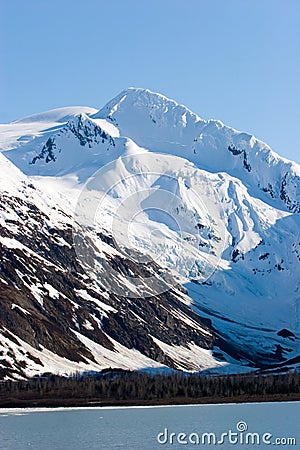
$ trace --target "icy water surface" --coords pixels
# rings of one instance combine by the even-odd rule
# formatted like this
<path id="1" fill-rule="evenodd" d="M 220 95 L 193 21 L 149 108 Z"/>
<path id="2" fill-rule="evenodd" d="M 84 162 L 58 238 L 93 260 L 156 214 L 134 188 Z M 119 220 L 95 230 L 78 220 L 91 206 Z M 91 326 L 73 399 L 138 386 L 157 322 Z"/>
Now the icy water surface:
<path id="1" fill-rule="evenodd" d="M 251 448 L 275 448 L 296 449 L 300 447 L 300 402 L 280 403 L 208 405 L 136 408 L 111 408 L 41 409 L 18 409 L 0 410 L 0 450 L 106 450 L 110 449 L 139 450 L 194 448 L 246 449 Z"/>

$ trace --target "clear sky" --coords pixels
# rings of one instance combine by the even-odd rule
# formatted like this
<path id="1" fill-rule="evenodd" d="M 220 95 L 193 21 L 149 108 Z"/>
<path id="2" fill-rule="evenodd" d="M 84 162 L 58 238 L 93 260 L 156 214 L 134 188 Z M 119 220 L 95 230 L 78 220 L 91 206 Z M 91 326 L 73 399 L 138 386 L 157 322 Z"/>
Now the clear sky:
<path id="1" fill-rule="evenodd" d="M 159 92 L 184 104 L 205 119 L 214 118 L 240 130 L 253 133 L 282 155 L 300 162 L 300 0 L 86 0 L 0 0 L 0 122 L 6 122 L 34 113 L 61 106 L 84 105 L 99 108 L 125 88 L 130 86 L 147 88 Z"/>

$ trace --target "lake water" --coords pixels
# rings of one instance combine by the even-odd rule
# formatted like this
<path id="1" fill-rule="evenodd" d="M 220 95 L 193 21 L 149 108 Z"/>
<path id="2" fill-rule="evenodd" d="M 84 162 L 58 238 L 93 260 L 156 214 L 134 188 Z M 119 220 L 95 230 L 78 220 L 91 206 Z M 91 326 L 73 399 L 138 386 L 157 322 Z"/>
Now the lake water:
<path id="1" fill-rule="evenodd" d="M 105 408 L 47 409 L 18 409 L 0 410 L 0 450 L 7 450 L 115 450 L 119 449 L 130 450 L 140 450 L 192 448 L 213 448 L 228 449 L 269 448 L 271 444 L 277 448 L 295 449 L 300 447 L 300 402 L 280 403 L 206 405 L 136 408 Z"/>

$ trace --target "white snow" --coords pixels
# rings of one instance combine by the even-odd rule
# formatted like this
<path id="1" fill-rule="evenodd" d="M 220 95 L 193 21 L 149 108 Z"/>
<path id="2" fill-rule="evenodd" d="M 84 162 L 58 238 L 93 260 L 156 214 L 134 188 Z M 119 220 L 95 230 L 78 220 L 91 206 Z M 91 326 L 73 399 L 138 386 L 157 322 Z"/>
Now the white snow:
<path id="1" fill-rule="evenodd" d="M 30 314 L 27 310 L 19 305 L 18 305 L 14 303 L 12 303 L 11 308 L 12 310 L 17 308 L 18 309 L 23 312 L 23 313 L 27 315 Z"/>
<path id="2" fill-rule="evenodd" d="M 15 238 L 1 237 L 0 235 L 0 243 L 4 245 L 6 248 L 13 249 L 19 249 L 24 250 L 22 249 L 27 248 L 17 240 Z"/>
<path id="3" fill-rule="evenodd" d="M 75 290 L 75 291 L 77 294 L 78 295 L 85 300 L 95 303 L 102 311 L 113 312 L 117 312 L 114 308 L 110 306 L 96 298 L 91 296 L 86 290 L 80 289 Z"/>
<path id="4" fill-rule="evenodd" d="M 70 118 L 79 113 L 93 114 L 97 111 L 94 108 L 77 106 L 71 107 L 60 108 L 36 114 L 23 118 L 7 124 L 0 124 L 0 146 L 1 150 L 8 150 L 16 148 L 31 140 L 35 137 L 43 133 L 45 130 L 54 128 L 67 122 Z"/>
<path id="5" fill-rule="evenodd" d="M 297 246 L 300 241 L 300 218 L 296 212 L 300 207 L 300 166 L 274 153 L 268 145 L 249 134 L 240 132 L 216 120 L 205 121 L 181 104 L 148 90 L 131 88 L 122 92 L 99 111 L 86 107 L 63 108 L 28 117 L 10 124 L 0 125 L 0 150 L 6 153 L 0 156 L 0 192 L 31 201 L 50 217 L 48 225 L 62 227 L 76 221 L 96 231 L 111 232 L 122 252 L 126 249 L 139 251 L 141 258 L 149 256 L 163 268 L 170 270 L 186 287 L 195 311 L 212 320 L 214 327 L 221 330 L 228 339 L 240 346 L 255 350 L 261 347 L 271 354 L 276 344 L 285 345 L 276 332 L 285 327 L 299 336 L 300 270 Z M 158 345 L 182 367 L 185 361 L 194 364 L 195 370 L 225 369 L 231 364 L 218 363 L 212 355 L 191 343 L 187 347 L 171 346 L 157 341 Z M 101 368 L 123 356 L 122 367 L 139 367 L 152 363 L 133 350 L 128 350 L 114 342 L 119 352 L 108 352 L 80 335 L 80 339 L 98 355 Z M 144 280 L 138 280 L 130 270 L 127 276 L 112 274 L 112 283 L 117 283 L 124 292 L 139 293 Z M 16 207 L 0 211 L 0 224 L 16 235 L 20 219 Z M 59 292 L 49 283 L 27 285 L 20 271 L 19 276 L 38 301 L 43 305 L 43 289 L 47 289 L 51 298 L 58 298 Z M 104 316 L 118 311 L 82 289 L 76 292 L 79 297 L 96 305 Z M 41 158 L 31 165 L 33 158 L 39 155 L 49 138 L 55 139 L 55 161 Z M 79 123 L 79 116 L 92 137 L 84 146 L 70 129 Z M 32 250 L 25 247 L 16 238 L 0 237 L 0 243 L 9 249 L 18 249 L 33 255 Z M 118 250 L 95 239 L 101 256 L 117 254 Z M 52 363 L 63 370 L 72 370 L 72 363 L 58 360 Z M 291 356 L 299 355 L 299 343 L 289 342 Z M 176 318 L 191 325 L 189 318 L 172 311 Z M 104 139 L 94 137 L 100 129 L 107 135 Z M 58 245 L 69 246 L 62 238 L 56 237 Z M 191 279 L 208 282 L 203 285 L 191 283 Z M 54 361 L 55 357 L 48 352 L 45 360 Z M 93 326 L 88 320 L 85 325 L 90 331 Z M 50 263 L 39 257 L 42 265 Z M 134 356 L 138 359 L 136 364 L 131 361 Z M 104 292 L 102 296 L 108 298 L 109 293 Z"/>
<path id="6" fill-rule="evenodd" d="M 112 343 L 114 347 L 113 351 L 103 347 L 85 336 L 74 330 L 72 330 L 77 337 L 93 354 L 98 364 L 98 370 L 109 367 L 136 370 L 147 367 L 152 368 L 161 368 L 165 367 L 163 364 L 156 362 L 142 354 L 138 351 L 134 349 L 129 349 L 108 336 L 107 337 Z"/>
<path id="7" fill-rule="evenodd" d="M 191 343 L 186 346 L 171 345 L 167 344 L 152 336 L 153 341 L 162 349 L 164 353 L 171 357 L 173 361 L 176 361 L 177 369 L 181 370 L 185 368 L 187 364 L 192 365 L 194 371 L 196 372 L 228 365 L 228 362 L 217 362 L 215 358 L 212 355 L 212 351 L 204 349 L 198 346 L 193 343 Z"/>
<path id="8" fill-rule="evenodd" d="M 45 290 L 46 288 L 48 292 L 50 297 L 54 299 L 59 299 L 60 294 L 53 286 L 48 283 L 44 283 Z"/>

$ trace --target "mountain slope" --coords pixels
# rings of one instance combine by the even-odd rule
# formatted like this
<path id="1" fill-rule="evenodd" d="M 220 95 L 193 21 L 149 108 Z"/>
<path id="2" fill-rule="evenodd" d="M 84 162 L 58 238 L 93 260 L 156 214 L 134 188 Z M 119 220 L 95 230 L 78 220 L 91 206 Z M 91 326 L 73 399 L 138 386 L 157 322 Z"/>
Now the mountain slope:
<path id="1" fill-rule="evenodd" d="M 138 89 L 132 88 L 124 91 L 92 117 L 106 119 L 117 126 L 122 136 L 128 136 L 135 141 L 138 145 L 155 151 L 184 157 L 193 162 L 198 166 L 213 172 L 226 172 L 242 180 L 252 192 L 270 203 L 280 207 L 285 206 L 289 211 L 300 212 L 300 169 L 298 165 L 279 156 L 266 144 L 253 136 L 233 129 L 216 120 L 205 121 L 185 107 L 159 94 L 154 93 L 146 89 Z"/>
<path id="2" fill-rule="evenodd" d="M 189 370 L 196 370 L 227 365 L 217 361 L 212 354 L 217 337 L 208 320 L 202 319 L 189 308 L 189 299 L 179 286 L 166 293 L 149 298 L 134 298 L 128 299 L 124 296 L 112 295 L 106 288 L 110 283 L 109 275 L 112 270 L 117 273 L 120 289 L 124 294 L 130 289 L 125 275 L 129 270 L 142 280 L 150 270 L 152 275 L 159 269 L 155 263 L 145 266 L 137 265 L 121 256 L 114 246 L 114 240 L 102 234 L 88 233 L 76 225 L 76 239 L 80 240 L 82 248 L 87 248 L 89 258 L 79 262 L 74 249 L 71 218 L 63 212 L 20 171 L 0 155 L 0 169 L 5 178 L 1 176 L 0 217 L 0 298 L 1 304 L 0 321 L 1 349 L 0 370 L 1 378 L 17 378 L 47 372 L 71 373 L 75 371 L 96 370 L 111 367 L 119 367 L 129 369 L 171 367 Z M 95 261 L 105 275 L 99 279 Z M 177 347 L 176 355 L 168 349 Z"/>
<path id="3" fill-rule="evenodd" d="M 298 165 L 277 155 L 265 144 L 254 137 L 227 127 L 217 120 L 205 121 L 182 105 L 145 89 L 127 89 L 97 112 L 86 108 L 45 113 L 3 126 L 2 149 L 7 157 L 26 174 L 28 178 L 11 165 L 8 171 L 12 183 L 0 187 L 7 193 L 2 202 L 4 214 L 1 224 L 3 262 L 8 254 L 9 291 L 1 290 L 3 301 L 18 294 L 23 301 L 10 303 L 2 317 L 3 325 L 13 332 L 17 312 L 30 309 L 23 296 L 36 303 L 40 297 L 52 298 L 51 319 L 33 343 L 24 333 L 18 337 L 31 346 L 31 354 L 36 356 L 37 346 L 42 345 L 53 354 L 69 359 L 64 366 L 60 360 L 53 364 L 69 372 L 72 367 L 95 370 L 100 367 L 155 367 L 162 365 L 190 370 L 204 369 L 237 370 L 235 365 L 262 367 L 295 362 L 300 354 L 299 338 L 300 230 L 300 170 Z M 20 235 L 15 211 L 20 208 L 20 199 L 35 212 L 31 214 L 28 239 Z M 41 256 L 56 266 L 49 283 L 43 273 Z M 15 244 L 23 262 L 21 276 L 16 275 L 17 262 L 9 248 Z M 41 309 L 32 322 L 32 335 L 36 324 L 49 319 L 49 311 Z M 52 346 L 41 337 L 49 328 L 53 330 L 53 319 L 57 328 Z M 95 299 L 100 302 L 109 318 L 100 319 L 93 305 Z M 29 252 L 34 251 L 31 281 L 27 282 Z M 46 220 L 51 221 L 50 235 L 44 232 Z M 25 123 L 28 133 L 25 138 L 19 135 Z M 7 232 L 8 220 L 15 220 L 16 224 Z M 22 330 L 30 315 L 25 312 Z M 71 335 L 70 355 L 66 344 Z M 34 216 L 40 217 L 38 228 L 34 221 Z M 9 164 L 2 156 L 1 166 Z"/>

